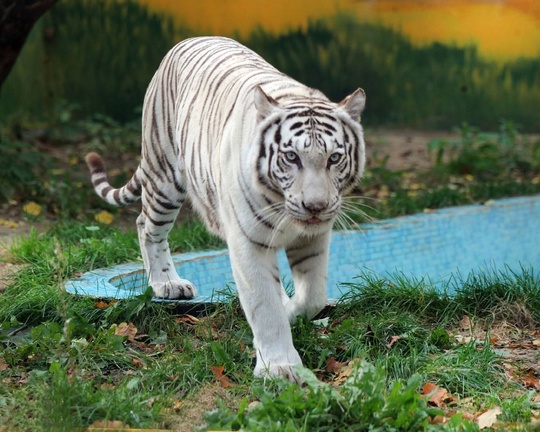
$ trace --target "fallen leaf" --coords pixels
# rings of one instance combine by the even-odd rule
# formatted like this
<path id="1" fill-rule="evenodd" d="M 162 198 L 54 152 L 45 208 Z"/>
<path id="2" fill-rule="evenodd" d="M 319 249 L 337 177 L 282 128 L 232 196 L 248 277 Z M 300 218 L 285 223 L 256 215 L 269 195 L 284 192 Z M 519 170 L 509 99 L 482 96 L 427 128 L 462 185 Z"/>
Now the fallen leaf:
<path id="1" fill-rule="evenodd" d="M 105 225 L 107 225 L 111 224 L 114 220 L 114 216 L 109 212 L 105 210 L 100 211 L 102 212 L 97 213 L 94 217 L 96 221 Z"/>
<path id="2" fill-rule="evenodd" d="M 459 323 L 459 327 L 462 329 L 469 329 L 474 328 L 474 326 L 472 322 L 469 317 L 470 316 L 465 315 L 460 321 Z"/>
<path id="3" fill-rule="evenodd" d="M 473 339 L 471 336 L 455 335 L 455 341 L 461 344 L 466 344 L 470 343 Z"/>
<path id="4" fill-rule="evenodd" d="M 94 306 L 96 309 L 104 309 L 108 307 L 109 307 L 110 304 L 106 302 L 102 301 L 99 301 L 95 303 Z"/>
<path id="5" fill-rule="evenodd" d="M 23 206 L 23 212 L 29 215 L 34 216 L 39 216 L 42 212 L 43 209 L 42 206 L 32 201 Z"/>
<path id="6" fill-rule="evenodd" d="M 5 219 L 0 218 L 0 225 L 5 226 L 9 228 L 15 228 L 19 226 L 20 225 L 16 222 Z"/>
<path id="7" fill-rule="evenodd" d="M 0 371 L 4 371 L 8 369 L 9 365 L 6 363 L 4 361 L 1 357 L 0 359 Z"/>
<path id="8" fill-rule="evenodd" d="M 362 361 L 359 359 L 354 359 L 356 360 L 351 360 L 347 365 L 341 368 L 338 374 L 334 379 L 333 381 L 333 385 L 338 386 L 342 384 L 349 378 L 352 373 L 354 369 L 354 365 Z"/>
<path id="9" fill-rule="evenodd" d="M 108 420 L 95 420 L 88 428 L 89 430 L 97 428 L 102 429 L 130 429 L 130 426 L 128 424 L 124 424 L 122 421 Z"/>
<path id="10" fill-rule="evenodd" d="M 198 318 L 187 314 L 177 318 L 176 321 L 177 323 L 181 322 L 188 323 L 193 325 L 197 324 L 200 320 Z"/>
<path id="11" fill-rule="evenodd" d="M 129 341 L 133 342 L 135 341 L 135 337 L 137 333 L 137 328 L 131 323 L 128 324 L 124 322 L 123 322 L 118 325 L 114 324 L 110 327 L 115 327 L 115 335 L 123 336 L 127 337 Z"/>
<path id="12" fill-rule="evenodd" d="M 530 375 L 527 375 L 523 380 L 523 384 L 524 384 L 526 388 L 533 388 L 537 390 L 540 390 L 540 383 L 539 379 L 534 376 Z"/>
<path id="13" fill-rule="evenodd" d="M 132 362 L 133 365 L 139 369 L 143 368 L 144 366 L 144 364 L 142 360 L 137 358 L 132 358 L 131 362 Z"/>
<path id="14" fill-rule="evenodd" d="M 428 382 L 422 388 L 422 395 L 429 398 L 428 403 L 435 406 L 439 408 L 443 406 L 447 400 L 451 399 L 451 397 L 446 389 L 438 387 L 438 386 L 432 383 Z"/>
<path id="15" fill-rule="evenodd" d="M 442 424 L 446 423 L 448 419 L 445 417 L 441 415 L 437 415 L 430 420 L 430 424 Z"/>
<path id="16" fill-rule="evenodd" d="M 340 372 L 347 364 L 347 362 L 341 362 L 337 361 L 334 357 L 331 357 L 327 359 L 326 364 L 326 371 L 330 373 L 336 374 Z"/>
<path id="17" fill-rule="evenodd" d="M 497 416 L 502 413 L 500 407 L 496 407 L 481 414 L 476 418 L 476 422 L 478 425 L 480 430 L 488 428 L 492 426 L 497 420 Z"/>
<path id="18" fill-rule="evenodd" d="M 401 336 L 394 335 L 390 337 L 390 341 L 387 343 L 386 347 L 390 349 L 395 343 L 401 339 Z"/>
<path id="19" fill-rule="evenodd" d="M 540 347 L 540 338 L 533 340 L 532 343 L 533 346 Z"/>
<path id="20" fill-rule="evenodd" d="M 210 369 L 212 373 L 221 386 L 224 388 L 234 387 L 234 385 L 227 376 L 224 375 L 224 366 L 210 366 Z"/>

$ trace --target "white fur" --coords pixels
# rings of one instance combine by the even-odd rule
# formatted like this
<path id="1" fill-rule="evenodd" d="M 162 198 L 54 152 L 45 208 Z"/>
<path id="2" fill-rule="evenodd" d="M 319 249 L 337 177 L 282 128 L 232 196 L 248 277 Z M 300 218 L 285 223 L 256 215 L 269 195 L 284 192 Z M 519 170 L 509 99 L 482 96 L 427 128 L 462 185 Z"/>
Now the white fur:
<path id="1" fill-rule="evenodd" d="M 326 280 L 331 229 L 340 207 L 341 197 L 361 175 L 364 167 L 364 146 L 362 129 L 358 121 L 365 104 L 365 93 L 358 89 L 339 104 L 332 104 L 322 93 L 304 86 L 280 73 L 255 54 L 233 41 L 223 38 L 198 38 L 183 42 L 173 49 L 163 61 L 148 89 L 143 112 L 143 158 L 134 178 L 142 184 L 143 212 L 137 222 L 143 258 L 155 296 L 169 298 L 190 298 L 197 295 L 193 284 L 177 275 L 170 257 L 167 236 L 179 209 L 168 210 L 155 200 L 181 204 L 187 196 L 210 230 L 224 239 L 228 245 L 234 278 L 244 312 L 253 332 L 257 359 L 254 373 L 259 376 L 282 376 L 294 381 L 300 380 L 293 367 L 301 364 L 301 359 L 293 344 L 290 326 L 300 315 L 311 319 L 327 304 Z M 310 115 L 288 118 L 300 102 L 318 112 L 330 113 L 330 120 L 320 117 L 336 131 L 323 133 L 315 122 L 303 127 L 307 133 L 298 134 L 299 119 L 307 125 Z M 295 293 L 290 300 L 281 285 L 277 268 L 276 251 L 285 247 L 292 269 Z M 353 165 L 343 143 L 352 141 L 356 143 L 350 153 L 356 155 Z M 283 179 L 271 178 L 279 165 Z M 332 154 L 340 160 L 341 165 L 330 165 Z M 269 160 L 273 161 L 270 177 L 267 168 Z M 109 202 L 113 201 L 110 193 L 102 194 Z M 297 156 L 296 163 L 285 160 Z M 182 187 L 175 187 L 171 179 Z"/>

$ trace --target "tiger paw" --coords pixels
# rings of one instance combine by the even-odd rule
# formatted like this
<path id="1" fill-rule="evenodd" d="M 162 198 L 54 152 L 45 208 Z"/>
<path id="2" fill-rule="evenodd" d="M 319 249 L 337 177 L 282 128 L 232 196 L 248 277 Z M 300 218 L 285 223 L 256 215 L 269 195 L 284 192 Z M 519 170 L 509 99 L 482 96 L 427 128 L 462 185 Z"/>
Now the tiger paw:
<path id="1" fill-rule="evenodd" d="M 278 364 L 270 365 L 263 367 L 256 367 L 254 371 L 254 375 L 258 377 L 273 379 L 272 378 L 280 377 L 285 379 L 291 382 L 301 384 L 302 381 L 295 369 L 295 366 L 302 364 L 300 363 L 298 364 Z"/>
<path id="2" fill-rule="evenodd" d="M 152 284 L 152 288 L 154 293 L 154 297 L 158 298 L 167 299 L 189 299 L 193 298 L 197 296 L 197 292 L 195 287 L 190 281 L 183 279 L 169 281 L 164 283 L 158 282 Z"/>
<path id="3" fill-rule="evenodd" d="M 282 352 L 282 355 L 269 355 L 261 358 L 261 351 L 257 351 L 257 362 L 254 371 L 254 375 L 263 378 L 272 378 L 281 377 L 296 383 L 301 383 L 301 379 L 295 369 L 295 366 L 302 366 L 302 361 L 296 349 L 293 348 L 286 352 Z"/>

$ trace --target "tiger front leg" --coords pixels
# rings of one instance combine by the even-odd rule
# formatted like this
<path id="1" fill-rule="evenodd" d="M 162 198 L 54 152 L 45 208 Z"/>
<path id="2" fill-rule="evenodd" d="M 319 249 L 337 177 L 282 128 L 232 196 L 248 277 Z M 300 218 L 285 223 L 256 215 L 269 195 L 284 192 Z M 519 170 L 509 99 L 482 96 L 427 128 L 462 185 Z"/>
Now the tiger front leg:
<path id="1" fill-rule="evenodd" d="M 309 238 L 301 238 L 293 245 L 287 248 L 286 252 L 293 278 L 295 292 L 292 298 L 285 305 L 285 309 L 290 323 L 292 324 L 296 322 L 298 315 L 311 319 L 327 305 L 327 278 L 330 235 L 330 231 L 320 235 Z"/>
<path id="2" fill-rule="evenodd" d="M 156 224 L 142 213 L 137 220 L 138 235 L 145 268 L 148 274 L 149 280 L 149 285 L 153 288 L 154 297 L 168 299 L 189 299 L 195 297 L 197 294 L 195 286 L 188 280 L 180 278 L 177 273 L 172 259 L 167 238 L 174 221 L 167 224 Z"/>
<path id="3" fill-rule="evenodd" d="M 301 382 L 293 366 L 302 364 L 300 357 L 293 344 L 291 330 L 281 295 L 282 289 L 277 270 L 275 251 L 263 248 L 252 243 L 240 234 L 236 238 L 229 242 L 229 249 L 231 264 L 241 304 L 248 322 L 251 327 L 254 337 L 253 341 L 257 359 L 254 374 L 261 377 L 271 377 L 280 376 L 294 382 Z"/>

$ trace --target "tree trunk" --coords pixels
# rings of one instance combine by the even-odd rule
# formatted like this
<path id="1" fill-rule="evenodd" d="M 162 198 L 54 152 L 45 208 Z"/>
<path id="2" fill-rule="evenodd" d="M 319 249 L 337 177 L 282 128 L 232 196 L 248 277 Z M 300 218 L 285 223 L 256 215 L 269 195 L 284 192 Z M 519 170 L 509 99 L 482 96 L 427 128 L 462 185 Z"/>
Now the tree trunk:
<path id="1" fill-rule="evenodd" d="M 10 72 L 33 26 L 38 19 L 59 0 L 0 0 L 0 89 Z"/>

